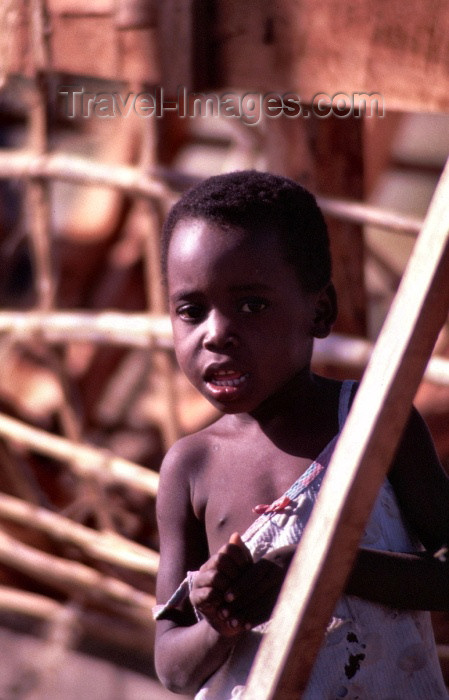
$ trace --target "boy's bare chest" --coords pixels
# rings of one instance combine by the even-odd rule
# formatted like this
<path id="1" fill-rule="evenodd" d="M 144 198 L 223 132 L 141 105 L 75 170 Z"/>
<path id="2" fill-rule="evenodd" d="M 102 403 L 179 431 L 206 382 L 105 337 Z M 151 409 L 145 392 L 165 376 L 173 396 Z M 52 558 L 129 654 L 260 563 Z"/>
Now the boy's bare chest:
<path id="1" fill-rule="evenodd" d="M 242 534 L 257 516 L 253 511 L 254 507 L 260 504 L 269 504 L 282 495 L 292 484 L 311 465 L 311 459 L 287 454 L 273 447 L 267 449 L 255 445 L 252 450 L 250 445 L 245 449 L 217 448 L 216 453 L 203 482 L 195 484 L 195 500 L 202 511 L 211 551 L 219 548 L 235 530 Z"/>

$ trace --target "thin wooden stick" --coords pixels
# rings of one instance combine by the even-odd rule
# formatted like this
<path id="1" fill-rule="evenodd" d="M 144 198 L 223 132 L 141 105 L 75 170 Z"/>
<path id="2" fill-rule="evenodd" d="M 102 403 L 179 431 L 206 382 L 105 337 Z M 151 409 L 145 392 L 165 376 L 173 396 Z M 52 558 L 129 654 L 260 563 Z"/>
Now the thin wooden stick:
<path id="1" fill-rule="evenodd" d="M 78 623 L 85 634 L 112 644 L 150 654 L 153 648 L 153 635 L 154 625 L 152 620 L 144 619 L 133 621 L 123 620 L 115 614 L 111 616 L 106 614 L 81 609 L 78 618 Z M 0 585 L 0 611 L 12 613 L 41 620 L 48 621 L 63 607 L 61 603 L 41 594 L 24 591 L 6 586 Z"/>
<path id="2" fill-rule="evenodd" d="M 40 179 L 32 179 L 27 184 L 27 206 L 29 217 L 29 226 L 36 273 L 36 283 L 38 295 L 38 304 L 40 309 L 45 311 L 50 309 L 53 305 L 55 287 L 51 265 L 49 223 L 50 201 L 49 196 L 48 183 Z M 37 104 L 32 112 L 41 110 L 41 105 Z"/>
<path id="3" fill-rule="evenodd" d="M 19 18 L 19 10 L 17 0 L 4 0 L 0 4 L 0 89 L 4 86 L 8 79 L 11 65 L 14 54 L 15 43 L 17 40 L 17 29 Z"/>
<path id="4" fill-rule="evenodd" d="M 119 312 L 109 311 L 97 313 L 71 312 L 51 312 L 43 314 L 39 312 L 0 311 L 0 333 L 10 333 L 22 342 L 32 338 L 33 334 L 38 333 L 49 343 L 87 342 L 141 348 L 155 348 L 172 349 L 173 345 L 170 321 L 167 315 L 154 315 L 134 313 L 127 314 Z M 314 358 L 319 362 L 361 368 L 365 367 L 373 350 L 374 344 L 365 339 L 341 335 L 335 333 L 324 339 L 315 342 Z M 424 375 L 425 379 L 434 383 L 444 385 L 449 385 L 449 359 L 433 356 L 430 360 Z"/>
<path id="5" fill-rule="evenodd" d="M 3 532 L 0 532 L 0 560 L 3 564 L 23 573 L 76 599 L 87 600 L 119 610 L 125 615 L 135 618 L 150 620 L 152 616 L 152 608 L 155 603 L 154 597 L 143 592 L 116 578 L 104 575 L 90 567 L 80 563 L 63 559 L 36 549 Z"/>
<path id="6" fill-rule="evenodd" d="M 314 347 L 313 362 L 320 364 L 327 364 L 326 363 L 355 368 L 362 370 L 366 367 L 372 354 L 374 347 L 373 343 L 365 339 L 352 337 L 334 333 L 324 339 L 317 340 Z M 449 386 L 449 360 L 443 357 L 436 356 L 432 356 L 429 361 L 423 376 L 425 380 L 443 386 Z"/>
<path id="7" fill-rule="evenodd" d="M 155 576 L 157 572 L 159 560 L 159 555 L 154 551 L 125 538 L 118 534 L 93 530 L 58 514 L 5 494 L 0 493 L 0 519 L 16 523 L 47 534 L 54 540 L 67 544 L 75 545 L 85 554 L 90 557 L 135 571 Z"/>
<path id="8" fill-rule="evenodd" d="M 113 169 L 108 165 L 80 157 L 61 153 L 43 154 L 39 157 L 27 150 L 10 149 L 0 152 L 0 178 L 37 177 L 67 181 L 83 185 L 102 185 L 119 189 L 131 194 L 147 197 L 156 201 L 165 201 L 168 206 L 176 200 L 176 194 L 163 183 L 163 176 L 158 178 L 145 175 L 137 168 L 131 166 L 115 165 Z M 317 199 L 325 214 L 342 220 L 362 224 L 371 225 L 398 232 L 417 235 L 422 227 L 422 220 L 418 218 L 399 214 L 370 205 L 321 196 Z M 200 181 L 199 178 L 179 177 L 179 186 L 181 190 Z M 176 174 L 171 173 L 173 183 L 177 182 Z"/>
<path id="9" fill-rule="evenodd" d="M 120 484 L 130 487 L 154 497 L 157 493 L 159 475 L 155 472 L 122 458 L 113 455 L 107 451 L 83 444 L 78 444 L 68 440 L 28 425 L 4 414 L 0 414 L 0 435 L 6 439 L 52 458 L 66 463 L 71 470 L 80 477 L 90 474 L 104 484 Z"/>
<path id="10" fill-rule="evenodd" d="M 24 499 L 29 503 L 39 504 L 40 500 L 40 490 L 31 471 L 28 466 L 21 460 L 19 455 L 12 455 L 2 439 L 0 442 L 0 460 L 2 475 L 3 487 L 20 499 Z"/>
<path id="11" fill-rule="evenodd" d="M 153 315 L 141 313 L 127 313 L 112 311 L 93 313 L 71 311 L 67 312 L 56 311 L 45 313 L 38 311 L 21 312 L 11 311 L 0 311 L 0 333 L 13 333 L 16 341 L 28 340 L 37 333 L 47 342 L 54 343 L 83 342 L 87 341 L 100 344 L 119 345 L 149 349 L 156 347 L 166 348 L 172 346 L 172 332 L 169 318 L 165 315 Z"/>
<path id="12" fill-rule="evenodd" d="M 31 51 L 33 66 L 33 87 L 29 117 L 29 133 L 30 147 L 38 158 L 48 150 L 47 127 L 47 108 L 48 96 L 47 91 L 49 59 L 48 38 L 45 27 L 46 20 L 44 3 L 40 0 L 31 0 L 28 7 L 31 44 Z M 39 309 L 48 310 L 53 306 L 55 287 L 51 264 L 50 239 L 50 202 L 49 183 L 41 178 L 27 178 L 27 188 L 26 192 L 29 227 L 36 271 L 36 281 Z"/>
<path id="13" fill-rule="evenodd" d="M 253 666 L 244 696 L 245 700 L 289 700 L 300 697 L 304 691 L 327 624 L 353 564 L 360 538 L 406 422 L 414 395 L 440 329 L 446 319 L 449 307 L 449 160 L 433 198 L 422 230 L 347 420 L 324 479 L 318 498 L 289 570 L 266 637 L 263 641 Z"/>
<path id="14" fill-rule="evenodd" d="M 145 275 L 148 309 L 150 313 L 162 315 L 166 313 L 167 307 L 161 276 L 159 231 L 162 223 L 157 211 L 151 202 L 146 202 L 147 215 L 149 230 L 143 240 Z M 153 356 L 154 370 L 163 379 L 166 398 L 164 405 L 164 415 L 162 421 L 162 429 L 164 446 L 166 451 L 181 435 L 175 377 L 175 366 L 172 358 L 164 352 L 155 352 Z M 152 153 L 154 158 L 154 149 Z"/>
<path id="15" fill-rule="evenodd" d="M 417 236 L 422 228 L 423 221 L 421 218 L 403 215 L 370 205 L 362 203 L 328 197 L 317 197 L 317 202 L 322 209 L 324 214 L 330 217 L 359 224 L 370 225 L 398 233 L 402 233 L 410 235 Z"/>
<path id="16" fill-rule="evenodd" d="M 77 412 L 72 405 L 73 401 L 72 392 L 63 364 L 59 355 L 59 348 L 52 347 L 46 343 L 44 356 L 48 365 L 57 379 L 61 390 L 62 401 L 58 407 L 57 411 L 64 436 L 73 441 L 81 441 L 82 435 L 82 422 Z"/>
<path id="17" fill-rule="evenodd" d="M 176 198 L 173 192 L 158 179 L 144 174 L 135 167 L 117 164 L 112 169 L 109 164 L 105 164 L 77 156 L 60 153 L 43 153 L 39 155 L 27 150 L 4 149 L 0 154 L 0 178 L 19 178 L 24 177 L 48 179 L 55 179 L 85 186 L 94 185 L 103 185 L 121 190 L 131 195 L 147 197 L 154 200 L 156 204 L 162 201 L 167 208 Z"/>
<path id="18" fill-rule="evenodd" d="M 0 611 L 16 612 L 30 617 L 34 617 L 46 620 L 51 619 L 53 615 L 58 609 L 60 605 L 57 601 L 41 594 L 27 592 L 6 586 L 0 584 Z"/>

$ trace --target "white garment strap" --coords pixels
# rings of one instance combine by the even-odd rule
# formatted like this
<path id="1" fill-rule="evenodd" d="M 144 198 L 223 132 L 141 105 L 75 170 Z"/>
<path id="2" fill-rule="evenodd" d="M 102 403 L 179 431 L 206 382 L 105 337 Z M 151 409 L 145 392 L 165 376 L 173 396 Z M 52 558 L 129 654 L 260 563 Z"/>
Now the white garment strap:
<path id="1" fill-rule="evenodd" d="M 339 429 L 341 432 L 346 419 L 349 412 L 350 404 L 351 397 L 353 388 L 356 383 L 354 380 L 345 380 L 342 384 L 340 392 L 338 412 Z"/>

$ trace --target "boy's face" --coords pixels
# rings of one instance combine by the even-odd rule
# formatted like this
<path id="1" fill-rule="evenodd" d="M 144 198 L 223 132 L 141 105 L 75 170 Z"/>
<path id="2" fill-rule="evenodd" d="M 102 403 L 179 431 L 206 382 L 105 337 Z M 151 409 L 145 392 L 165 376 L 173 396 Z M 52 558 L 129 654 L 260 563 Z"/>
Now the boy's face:
<path id="1" fill-rule="evenodd" d="M 176 226 L 170 244 L 168 258 L 168 285 L 170 312 L 173 326 L 175 348 L 179 365 L 193 385 L 218 409 L 227 413 L 252 412 L 268 399 L 276 395 L 300 372 L 310 365 L 317 294 L 305 294 L 293 267 L 284 261 L 280 242 L 275 234 L 262 233 L 255 238 L 240 229 L 223 229 L 216 224 L 202 219 L 180 221 Z"/>

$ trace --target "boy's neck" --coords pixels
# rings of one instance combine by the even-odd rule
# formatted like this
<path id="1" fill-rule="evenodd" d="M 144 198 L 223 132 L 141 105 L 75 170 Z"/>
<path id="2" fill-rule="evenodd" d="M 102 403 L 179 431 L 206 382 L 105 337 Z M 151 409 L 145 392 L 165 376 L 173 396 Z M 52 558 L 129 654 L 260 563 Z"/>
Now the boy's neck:
<path id="1" fill-rule="evenodd" d="M 246 431 L 253 429 L 262 431 L 269 440 L 279 448 L 291 454 L 308 453 L 312 456 L 326 445 L 338 431 L 338 400 L 340 383 L 313 374 L 308 369 L 295 376 L 283 389 L 266 401 L 253 412 L 229 416 L 235 426 Z"/>

